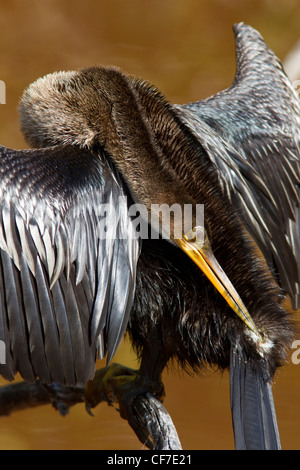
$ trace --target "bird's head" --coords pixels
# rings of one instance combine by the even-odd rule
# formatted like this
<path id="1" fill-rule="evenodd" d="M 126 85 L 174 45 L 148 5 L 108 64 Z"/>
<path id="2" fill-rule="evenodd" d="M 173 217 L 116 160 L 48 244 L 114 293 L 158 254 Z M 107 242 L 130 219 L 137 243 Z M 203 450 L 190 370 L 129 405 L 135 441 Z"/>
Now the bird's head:
<path id="1" fill-rule="evenodd" d="M 21 129 L 26 140 L 30 146 L 38 148 L 64 144 L 79 145 L 80 147 L 91 148 L 99 139 L 104 146 L 108 134 L 113 135 L 108 127 L 113 104 L 107 91 L 108 69 L 102 68 L 90 68 L 79 71 L 58 72 L 50 74 L 38 79 L 25 90 L 21 99 L 19 109 L 20 113 Z"/>

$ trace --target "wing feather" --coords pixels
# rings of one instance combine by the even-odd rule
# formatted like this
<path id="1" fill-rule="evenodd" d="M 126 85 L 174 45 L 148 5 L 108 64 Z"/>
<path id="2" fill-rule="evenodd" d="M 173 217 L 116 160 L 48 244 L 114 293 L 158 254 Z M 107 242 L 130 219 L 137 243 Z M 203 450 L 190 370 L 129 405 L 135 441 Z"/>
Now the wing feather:
<path id="1" fill-rule="evenodd" d="M 48 371 L 47 359 L 46 358 L 43 337 L 43 331 L 39 312 L 38 303 L 35 287 L 35 282 L 31 274 L 24 255 L 22 253 L 21 260 L 20 272 L 22 287 L 22 296 L 24 304 L 24 309 L 26 313 L 27 326 L 28 330 L 28 338 L 29 342 L 28 346 L 30 353 L 33 369 L 37 375 L 40 370 Z M 47 378 L 47 382 L 51 382 L 51 377 L 49 372 Z"/>
<path id="2" fill-rule="evenodd" d="M 94 374 L 97 351 L 102 357 L 107 353 L 110 360 L 125 333 L 135 291 L 135 271 L 139 253 L 139 241 L 134 238 L 127 206 L 122 205 L 122 210 L 118 210 L 119 198 L 127 195 L 127 190 L 113 166 L 107 161 L 104 153 L 94 153 L 69 146 L 57 146 L 49 149 L 17 151 L 0 147 L 1 158 L 0 165 L 1 173 L 6 175 L 0 186 L 0 339 L 5 341 L 7 354 L 6 365 L 0 365 L 0 372 L 10 380 L 18 370 L 28 382 L 38 377 L 45 382 L 57 382 L 73 386 L 85 384 Z M 107 233 L 102 233 L 103 206 L 107 207 Z"/>
<path id="3" fill-rule="evenodd" d="M 257 31 L 241 23 L 235 26 L 237 69 L 235 79 L 231 87 L 203 101 L 175 107 L 179 115 L 205 149 L 209 158 L 216 169 L 224 194 L 238 211 L 247 229 L 260 248 L 276 280 L 291 298 L 295 310 L 300 304 L 299 289 L 300 281 L 300 257 L 299 242 L 300 236 L 299 215 L 300 185 L 300 106 L 298 97 L 275 55 L 266 45 Z"/>
<path id="4" fill-rule="evenodd" d="M 4 282 L 4 287 L 3 294 L 5 294 L 6 311 L 8 322 L 8 327 L 11 332 L 10 341 L 14 361 L 22 374 L 25 380 L 30 381 L 34 380 L 34 375 L 29 355 L 27 340 L 27 326 L 24 321 L 24 317 L 20 287 L 19 273 L 14 268 L 13 260 L 10 257 L 6 252 L 1 252 L 1 260 Z"/>

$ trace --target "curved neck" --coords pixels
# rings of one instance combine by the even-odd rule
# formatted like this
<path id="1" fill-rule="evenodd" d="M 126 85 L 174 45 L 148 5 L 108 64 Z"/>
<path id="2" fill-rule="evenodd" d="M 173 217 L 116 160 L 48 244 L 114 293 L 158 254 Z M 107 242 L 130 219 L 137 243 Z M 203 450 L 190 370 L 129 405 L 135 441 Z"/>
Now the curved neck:
<path id="1" fill-rule="evenodd" d="M 213 195 L 217 198 L 222 196 L 219 190 L 219 183 L 216 172 L 206 152 L 199 142 L 186 127 L 177 115 L 175 110 L 155 88 L 150 86 L 146 83 L 133 78 L 132 85 L 137 95 L 145 117 L 160 148 L 165 158 L 165 163 L 169 171 L 175 173 L 180 179 L 185 188 L 186 193 L 190 193 L 194 199 L 197 194 L 197 202 L 207 200 L 207 195 L 211 192 L 216 193 Z"/>
<path id="2" fill-rule="evenodd" d="M 102 105 L 98 133 L 100 142 L 109 154 L 126 181 L 132 192 L 135 199 L 149 207 L 150 204 L 166 204 L 171 205 L 175 203 L 182 204 L 193 203 L 192 198 L 187 195 L 176 174 L 166 160 L 164 153 L 155 136 L 151 127 L 148 122 L 138 96 L 128 77 L 113 69 L 99 69 L 99 91 L 103 96 L 107 105 L 104 112 Z"/>

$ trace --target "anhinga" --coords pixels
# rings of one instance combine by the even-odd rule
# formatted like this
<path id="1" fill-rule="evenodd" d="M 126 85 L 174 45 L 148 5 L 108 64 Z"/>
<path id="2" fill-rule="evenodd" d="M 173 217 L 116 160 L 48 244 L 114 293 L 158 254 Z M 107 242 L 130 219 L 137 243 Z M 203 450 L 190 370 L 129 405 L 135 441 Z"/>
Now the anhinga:
<path id="1" fill-rule="evenodd" d="M 141 358 L 141 366 L 136 376 L 120 386 L 119 399 L 123 416 L 130 414 L 130 400 L 134 395 L 148 391 L 162 396 L 161 372 L 171 359 L 177 360 L 181 366 L 195 371 L 207 364 L 230 369 L 231 401 L 236 449 L 280 449 L 280 444 L 270 383 L 277 367 L 283 363 L 293 335 L 291 320 L 282 305 L 285 293 L 289 295 L 296 309 L 299 303 L 299 181 L 299 137 L 300 111 L 298 99 L 279 62 L 255 30 L 243 24 L 235 25 L 237 60 L 236 77 L 231 87 L 206 100 L 186 105 L 171 105 L 157 89 L 114 68 L 90 68 L 75 72 L 60 72 L 39 79 L 25 91 L 20 106 L 22 131 L 32 149 L 17 151 L 2 147 L 0 167 L 0 339 L 6 343 L 6 364 L 0 366 L 2 375 L 11 381 L 18 370 L 26 381 L 53 382 L 80 387 L 94 376 L 96 354 L 112 358 L 126 330 Z M 187 233 L 175 238 L 176 220 L 171 217 L 171 239 L 165 239 L 163 219 L 160 238 L 139 240 L 136 236 L 130 206 L 133 202 L 141 204 L 148 211 L 163 204 L 180 206 L 204 204 L 204 227 L 198 227 L 192 215 L 192 234 L 202 233 L 201 241 Z M 98 234 L 103 219 L 107 221 L 104 238 Z"/>

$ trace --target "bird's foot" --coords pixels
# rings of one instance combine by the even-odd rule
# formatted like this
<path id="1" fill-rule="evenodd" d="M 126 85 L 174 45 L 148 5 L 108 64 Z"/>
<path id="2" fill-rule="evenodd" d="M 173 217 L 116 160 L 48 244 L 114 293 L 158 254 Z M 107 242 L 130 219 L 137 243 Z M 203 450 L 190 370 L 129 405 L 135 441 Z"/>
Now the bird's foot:
<path id="1" fill-rule="evenodd" d="M 86 406 L 88 411 L 97 406 L 100 402 L 105 401 L 110 405 L 114 403 L 118 403 L 120 407 L 121 418 L 128 419 L 127 412 L 136 396 L 148 393 L 152 394 L 162 402 L 165 395 L 163 382 L 159 381 L 152 381 L 147 377 L 139 375 L 139 371 L 119 364 L 114 363 L 107 367 L 96 371 L 94 379 L 87 383 L 85 391 L 85 398 Z"/>
<path id="2" fill-rule="evenodd" d="M 139 400 L 142 400 L 150 394 L 162 402 L 165 395 L 163 383 L 160 380 L 154 381 L 140 374 L 138 370 L 128 368 L 119 364 L 112 364 L 111 366 L 98 370 L 95 375 L 95 378 L 87 383 L 85 391 L 86 410 L 91 414 L 91 409 L 97 406 L 100 402 L 105 401 L 110 405 L 114 403 L 118 403 L 118 409 L 122 418 L 127 420 L 141 441 L 151 448 L 152 444 L 148 441 L 149 435 L 149 431 L 140 418 L 137 411 L 139 404 Z"/>

